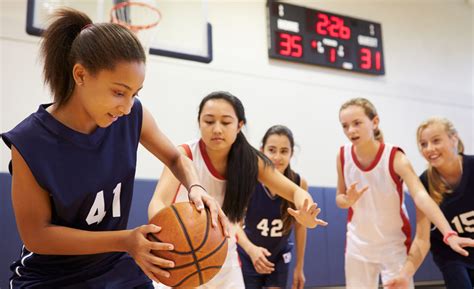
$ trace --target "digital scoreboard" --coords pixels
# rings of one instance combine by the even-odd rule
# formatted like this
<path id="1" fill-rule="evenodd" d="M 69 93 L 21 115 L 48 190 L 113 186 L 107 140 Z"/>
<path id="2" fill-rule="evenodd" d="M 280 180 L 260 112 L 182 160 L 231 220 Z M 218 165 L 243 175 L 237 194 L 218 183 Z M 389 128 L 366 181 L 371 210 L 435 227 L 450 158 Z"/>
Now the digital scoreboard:
<path id="1" fill-rule="evenodd" d="M 341 15 L 275 1 L 269 1 L 268 6 L 269 36 L 269 58 L 305 63 L 377 75 L 385 75 L 384 65 L 381 24 Z"/>

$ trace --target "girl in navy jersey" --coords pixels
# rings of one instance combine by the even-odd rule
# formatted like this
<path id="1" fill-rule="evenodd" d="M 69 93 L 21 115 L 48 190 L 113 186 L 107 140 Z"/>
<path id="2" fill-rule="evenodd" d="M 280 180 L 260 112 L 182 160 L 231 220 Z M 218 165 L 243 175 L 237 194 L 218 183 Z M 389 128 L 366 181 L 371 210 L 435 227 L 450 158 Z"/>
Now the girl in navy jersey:
<path id="1" fill-rule="evenodd" d="M 295 229 L 296 252 L 297 256 L 295 268 L 293 274 L 293 289 L 300 289 L 304 288 L 305 278 L 303 269 L 306 240 L 306 228 L 297 222 L 295 225 L 293 220 L 289 215 L 286 209 L 294 206 L 290 202 L 274 194 L 262 184 L 258 183 L 254 192 L 250 198 L 244 221 L 244 230 L 240 226 L 237 230 L 239 256 L 242 263 L 242 268 L 246 289 L 275 288 L 285 288 L 287 283 L 291 254 L 292 245 L 289 241 L 290 233 L 294 225 Z M 268 129 L 262 140 L 261 150 L 273 163 L 277 170 L 303 189 L 308 190 L 307 182 L 291 169 L 290 163 L 294 150 L 294 138 L 290 129 L 282 125 L 275 125 Z"/>
<path id="2" fill-rule="evenodd" d="M 417 248 L 416 253 L 408 260 L 398 276 L 388 283 L 387 287 L 391 289 L 404 287 L 407 279 L 412 277 L 430 249 L 434 260 L 441 271 L 448 289 L 470 289 L 474 288 L 474 244 L 474 194 L 474 157 L 470 155 L 464 155 L 464 146 L 455 128 L 449 120 L 442 118 L 430 118 L 419 125 L 417 132 L 417 141 L 421 153 L 428 163 L 428 167 L 419 178 L 433 199 L 439 206 L 445 217 L 453 224 L 455 230 L 443 235 L 437 227 L 430 231 L 430 221 L 421 213 L 422 222 L 417 223 L 421 232 L 420 237 L 415 239 L 412 246 Z M 464 237 L 465 242 L 460 245 L 472 247 L 466 249 L 468 254 L 461 255 L 454 252 L 447 246 L 446 242 L 458 235 Z"/>
<path id="3" fill-rule="evenodd" d="M 147 234 L 161 230 L 155 225 L 145 225 L 130 230 L 126 230 L 132 197 L 138 143 L 142 144 L 168 167 L 190 191 L 190 197 L 200 209 L 205 202 L 210 208 L 215 222 L 219 213 L 225 225 L 225 217 L 215 201 L 203 189 L 192 162 L 181 154 L 160 131 L 150 114 L 135 97 L 142 87 L 145 75 L 145 53 L 139 41 L 132 32 L 121 26 L 109 23 L 93 24 L 85 14 L 71 9 L 61 9 L 55 15 L 55 19 L 45 31 L 41 49 L 44 60 L 44 77 L 54 96 L 54 103 L 43 105 L 12 130 L 2 135 L 2 139 L 12 150 L 10 169 L 12 176 L 12 201 L 19 233 L 24 244 L 20 259 L 11 266 L 13 273 L 10 283 L 11 288 L 150 288 L 155 274 L 167 276 L 166 268 L 173 267 L 172 262 L 154 256 L 149 250 L 171 250 L 172 245 L 148 241 Z"/>
<path id="4" fill-rule="evenodd" d="M 451 249 L 461 254 L 467 253 L 462 247 L 464 240 L 451 234 L 452 229 L 436 203 L 431 199 L 414 172 L 410 163 L 400 148 L 384 142 L 379 126 L 379 118 L 374 106 L 367 99 L 357 98 L 348 101 L 341 106 L 339 116 L 344 132 L 351 143 L 342 147 L 337 157 L 338 182 L 336 200 L 338 207 L 349 209 L 348 216 L 345 266 L 346 284 L 347 288 L 377 288 L 381 274 L 383 284 L 395 277 L 416 248 L 410 248 L 410 229 L 404 202 L 403 182 L 405 182 L 418 210 L 422 212 L 438 227 Z M 407 281 L 407 288 L 413 288 L 413 279 Z M 421 222 L 418 216 L 417 223 Z"/>
<path id="5" fill-rule="evenodd" d="M 197 168 L 200 180 L 208 192 L 218 200 L 231 223 L 231 231 L 226 261 L 218 274 L 211 280 L 199 288 L 240 289 L 245 287 L 237 255 L 235 233 L 236 229 L 243 217 L 250 197 L 259 181 L 263 183 L 274 193 L 295 203 L 296 210 L 288 207 L 288 212 L 300 223 L 308 228 L 326 224 L 325 222 L 316 218 L 320 211 L 307 192 L 275 170 L 270 160 L 249 144 L 241 130 L 246 122 L 244 107 L 239 99 L 230 93 L 217 91 L 210 94 L 203 99 L 199 106 L 198 121 L 201 134 L 201 138 L 181 146 L 181 151 L 191 159 Z M 170 204 L 175 201 L 188 201 L 187 192 L 169 170 L 164 170 L 159 181 L 149 208 L 149 215 L 150 219 L 161 208 Z"/>

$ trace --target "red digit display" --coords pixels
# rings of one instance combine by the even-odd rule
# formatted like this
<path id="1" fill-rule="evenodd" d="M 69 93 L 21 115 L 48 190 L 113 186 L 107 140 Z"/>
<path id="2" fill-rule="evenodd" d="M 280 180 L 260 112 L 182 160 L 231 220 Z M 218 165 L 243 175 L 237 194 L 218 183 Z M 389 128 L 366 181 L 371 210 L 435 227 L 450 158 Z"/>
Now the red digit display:
<path id="1" fill-rule="evenodd" d="M 280 48 L 279 52 L 280 54 L 285 56 L 289 56 L 291 52 L 291 45 L 290 47 L 291 41 L 291 37 L 289 34 L 285 33 L 280 33 L 279 36 L 280 36 L 280 40 L 279 42 Z"/>
<path id="2" fill-rule="evenodd" d="M 331 16 L 330 19 L 330 24 L 327 29 L 328 32 L 330 37 L 337 38 L 339 37 L 339 29 L 341 25 L 343 22 L 341 19 L 335 16 Z"/>
<path id="3" fill-rule="evenodd" d="M 280 55 L 301 58 L 303 53 L 302 42 L 302 38 L 300 35 L 296 35 L 287 33 L 278 33 L 278 45 L 279 49 L 278 52 Z"/>
<path id="4" fill-rule="evenodd" d="M 359 50 L 360 64 L 360 68 L 365 70 L 369 70 L 374 69 L 378 71 L 380 71 L 382 66 L 381 59 L 381 52 L 379 51 L 374 51 L 374 53 L 371 49 L 363 47 Z"/>
<path id="5" fill-rule="evenodd" d="M 342 26 L 340 29 L 340 35 L 341 39 L 345 39 L 346 40 L 350 39 L 351 35 L 351 31 L 349 27 L 345 26 Z"/>
<path id="6" fill-rule="evenodd" d="M 327 36 L 334 38 L 338 38 L 346 40 L 350 39 L 351 35 L 351 31 L 349 27 L 344 25 L 344 21 L 342 18 L 335 16 L 329 16 L 324 13 L 317 13 L 317 18 L 315 28 L 316 33 L 320 35 Z"/>
<path id="7" fill-rule="evenodd" d="M 316 25 L 316 33 L 320 34 L 321 35 L 326 35 L 328 34 L 327 29 L 328 24 L 329 26 L 329 20 L 327 15 L 323 13 L 316 14 L 318 19 Z"/>
<path id="8" fill-rule="evenodd" d="M 378 50 L 375 54 L 375 68 L 376 70 L 380 70 L 381 68 L 381 54 Z"/>
<path id="9" fill-rule="evenodd" d="M 330 48 L 330 52 L 329 57 L 330 62 L 333 63 L 336 61 L 336 49 L 334 48 Z"/>
<path id="10" fill-rule="evenodd" d="M 364 69 L 368 69 L 367 70 L 372 68 L 372 54 L 370 49 L 366 48 L 361 48 L 360 51 L 360 68 Z"/>

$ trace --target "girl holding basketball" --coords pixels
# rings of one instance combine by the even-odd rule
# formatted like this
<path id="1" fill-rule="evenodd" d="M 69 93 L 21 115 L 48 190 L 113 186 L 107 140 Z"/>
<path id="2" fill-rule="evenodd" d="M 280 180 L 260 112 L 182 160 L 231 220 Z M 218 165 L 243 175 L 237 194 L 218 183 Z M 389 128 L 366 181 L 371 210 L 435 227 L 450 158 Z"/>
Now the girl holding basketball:
<path id="1" fill-rule="evenodd" d="M 12 174 L 12 201 L 19 233 L 24 244 L 20 258 L 12 264 L 10 288 L 153 288 L 150 278 L 155 279 L 154 274 L 167 276 L 167 272 L 162 269 L 173 266 L 172 262 L 154 256 L 149 250 L 172 250 L 172 245 L 147 240 L 147 234 L 160 231 L 158 226 L 146 225 L 130 230 L 126 230 L 132 197 L 138 144 L 141 143 L 168 167 L 190 191 L 189 197 L 200 208 L 204 203 L 209 206 L 215 222 L 218 213 L 225 224 L 225 219 L 215 200 L 204 191 L 192 162 L 181 154 L 158 128 L 150 114 L 136 98 L 145 78 L 145 53 L 138 39 L 127 29 L 116 24 L 107 23 L 93 24 L 86 14 L 70 9 L 57 10 L 54 21 L 45 32 L 42 44 L 45 82 L 49 85 L 54 96 L 54 103 L 44 105 L 9 132 L 2 134 L 2 138 L 12 151 L 10 170 Z"/>
<path id="2" fill-rule="evenodd" d="M 449 120 L 442 118 L 430 118 L 419 125 L 417 132 L 417 142 L 421 153 L 428 163 L 428 167 L 419 178 L 433 199 L 439 206 L 445 217 L 454 224 L 456 230 L 449 233 L 447 237 L 461 235 L 465 241 L 462 246 L 474 246 L 474 228 L 472 220 L 474 215 L 474 155 L 464 155 L 464 146 L 455 128 Z M 444 277 L 446 288 L 451 289 L 472 289 L 474 285 L 474 252 L 473 248 L 467 248 L 467 254 L 460 255 L 452 251 L 445 243 L 445 238 L 437 227 L 430 231 L 430 221 L 421 213 L 422 222 L 418 224 L 421 232 L 420 237 L 415 239 L 412 247 L 418 248 L 407 261 L 397 277 L 387 283 L 386 287 L 390 289 L 400 288 L 406 285 L 408 279 L 413 276 L 430 249 L 434 260 Z"/>
<path id="3" fill-rule="evenodd" d="M 468 253 L 462 248 L 464 240 L 452 234 L 452 229 L 436 203 L 431 199 L 416 175 L 410 163 L 400 148 L 384 142 L 379 126 L 379 118 L 374 106 L 365 98 L 356 98 L 348 101 L 341 106 L 339 116 L 344 132 L 351 143 L 341 147 L 337 159 L 338 184 L 337 189 L 336 202 L 339 207 L 349 209 L 348 216 L 345 266 L 346 284 L 347 288 L 377 288 L 380 274 L 384 283 L 396 276 L 416 248 L 410 248 L 410 229 L 404 204 L 403 181 L 407 184 L 410 193 L 419 211 L 423 212 L 438 228 L 451 249 L 462 255 Z M 413 288 L 413 279 L 407 281 L 406 288 Z M 417 223 L 420 224 L 420 214 L 417 214 Z"/>
<path id="4" fill-rule="evenodd" d="M 304 226 L 312 228 L 318 225 L 326 225 L 324 221 L 317 219 L 320 210 L 307 192 L 281 174 L 278 170 L 275 170 L 270 160 L 249 144 L 241 130 L 246 122 L 244 107 L 239 99 L 230 93 L 218 91 L 207 95 L 201 102 L 199 106 L 198 121 L 201 134 L 201 139 L 180 146 L 181 152 L 192 159 L 197 168 L 201 182 L 209 193 L 217 199 L 232 224 L 227 257 L 221 271 L 208 283 L 201 288 L 245 288 L 236 250 L 235 230 L 244 216 L 250 196 L 260 181 L 274 193 L 294 203 L 297 210 L 288 207 L 288 213 Z M 159 181 L 149 208 L 149 214 L 150 218 L 162 208 L 171 204 L 176 201 L 188 201 L 187 191 L 169 170 L 165 169 Z"/>
<path id="5" fill-rule="evenodd" d="M 297 255 L 296 264 L 293 274 L 293 289 L 300 289 L 304 288 L 305 278 L 303 270 L 306 241 L 306 228 L 300 224 L 293 221 L 286 209 L 293 206 L 293 204 L 273 193 L 261 183 L 258 183 L 253 194 L 251 195 L 244 221 L 244 228 L 238 227 L 237 231 L 239 256 L 242 263 L 242 270 L 246 289 L 275 288 L 285 288 L 287 283 L 291 254 L 292 245 L 289 241 L 291 231 L 294 225 L 295 231 L 296 251 Z M 304 190 L 308 189 L 306 181 L 291 169 L 290 163 L 294 150 L 294 141 L 293 134 L 290 129 L 282 125 L 276 125 L 269 128 L 262 139 L 261 151 L 271 160 L 278 171 Z"/>

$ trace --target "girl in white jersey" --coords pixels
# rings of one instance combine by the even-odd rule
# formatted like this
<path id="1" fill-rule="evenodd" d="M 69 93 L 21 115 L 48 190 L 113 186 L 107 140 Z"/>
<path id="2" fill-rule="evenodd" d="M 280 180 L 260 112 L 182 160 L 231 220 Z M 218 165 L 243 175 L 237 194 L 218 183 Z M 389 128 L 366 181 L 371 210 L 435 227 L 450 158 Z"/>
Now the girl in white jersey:
<path id="1" fill-rule="evenodd" d="M 198 119 L 201 135 L 201 139 L 191 142 L 180 147 L 181 151 L 189 157 L 197 167 L 201 184 L 206 187 L 208 192 L 218 200 L 231 223 L 231 232 L 229 242 L 227 258 L 220 272 L 211 280 L 198 288 L 241 289 L 245 288 L 236 249 L 235 228 L 243 218 L 249 198 L 258 182 L 264 183 L 271 191 L 296 204 L 296 210 L 289 208 L 288 212 L 300 223 L 306 227 L 314 228 L 318 225 L 327 225 L 324 221 L 317 219 L 320 210 L 313 201 L 309 193 L 299 187 L 281 174 L 263 154 L 251 146 L 247 141 L 241 130 L 246 121 L 244 107 L 238 98 L 227 92 L 213 92 L 203 99 L 199 107 Z M 188 201 L 187 192 L 169 170 L 165 169 L 162 174 L 149 207 L 149 218 L 153 216 L 162 208 L 169 205 L 174 201 Z"/>
<path id="2" fill-rule="evenodd" d="M 338 181 L 336 198 L 336 202 L 339 207 L 349 209 L 348 216 L 345 264 L 346 288 L 378 288 L 379 278 L 381 274 L 383 284 L 397 275 L 407 259 L 410 248 L 410 228 L 404 204 L 403 181 L 406 183 L 418 210 L 422 211 L 439 229 L 446 237 L 452 230 L 449 224 L 436 204 L 429 196 L 414 171 L 410 163 L 400 148 L 383 142 L 383 137 L 379 127 L 379 118 L 374 106 L 365 98 L 356 98 L 348 101 L 341 106 L 339 116 L 344 132 L 351 143 L 341 147 L 337 160 Z M 446 240 L 452 249 L 461 254 L 465 252 L 460 245 L 462 241 L 458 236 L 452 236 Z M 405 288 L 414 288 L 413 279 L 406 283 Z"/>

